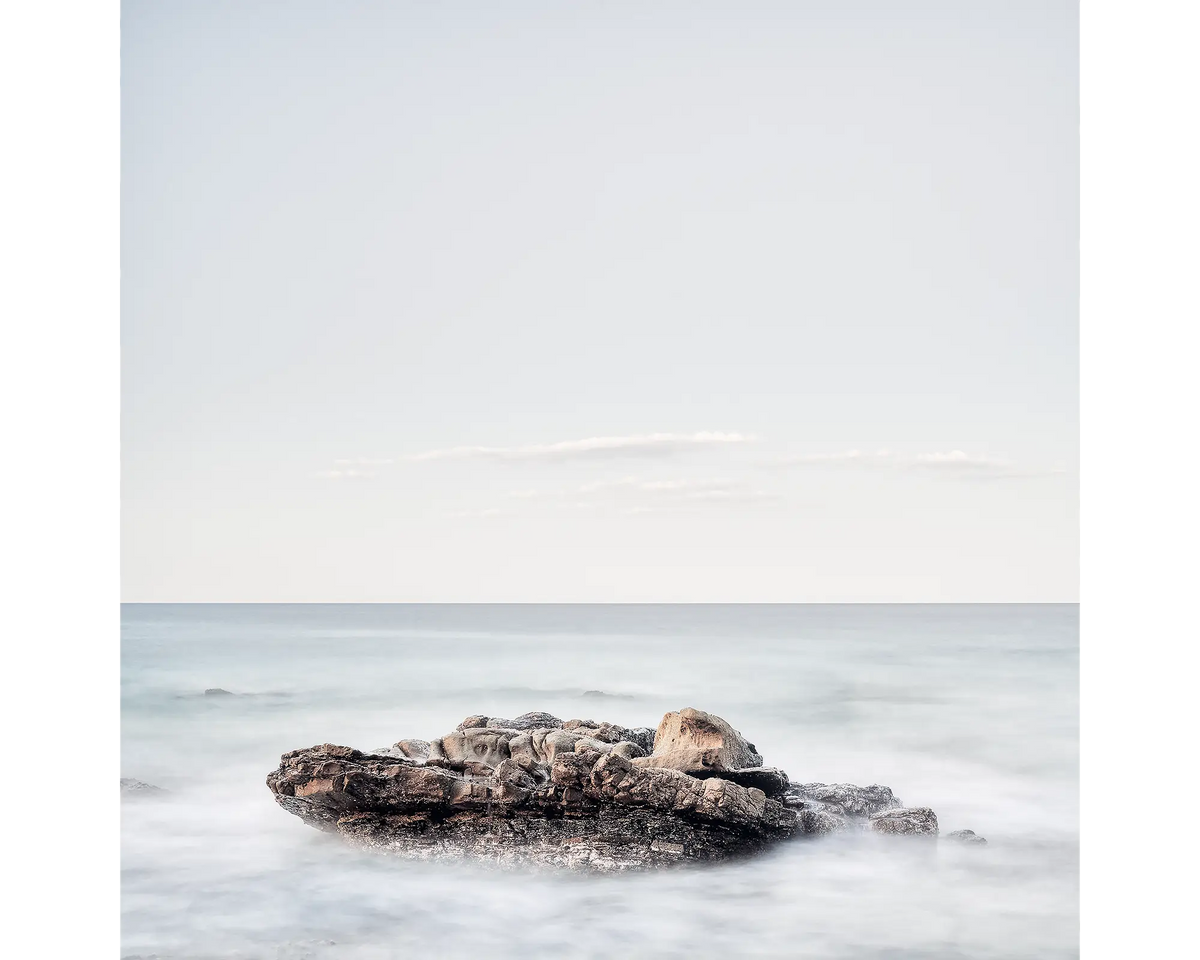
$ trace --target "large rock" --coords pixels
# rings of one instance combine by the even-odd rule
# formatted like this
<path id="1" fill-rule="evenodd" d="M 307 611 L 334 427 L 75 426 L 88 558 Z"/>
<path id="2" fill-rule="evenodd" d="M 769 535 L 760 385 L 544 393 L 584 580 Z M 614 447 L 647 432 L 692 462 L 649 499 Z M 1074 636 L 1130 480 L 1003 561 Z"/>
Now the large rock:
<path id="1" fill-rule="evenodd" d="M 658 726 L 650 756 L 638 762 L 640 766 L 672 769 L 687 773 L 717 773 L 761 766 L 764 760 L 752 744 L 722 718 L 690 707 L 665 715 Z"/>
<path id="2" fill-rule="evenodd" d="M 393 854 L 422 858 L 480 857 L 495 862 L 518 862 L 607 870 L 725 859 L 752 853 L 795 835 L 828 833 L 868 823 L 865 803 L 826 803 L 787 781 L 786 773 L 764 766 L 754 747 L 723 720 L 693 709 L 665 716 L 650 758 L 626 727 L 587 720 L 558 721 L 548 715 L 524 715 L 550 718 L 555 726 L 531 727 L 479 715 L 434 741 L 404 740 L 371 754 L 341 745 L 325 744 L 286 753 L 266 781 L 281 806 L 314 827 L 337 833 L 353 844 Z M 694 775 L 662 761 L 698 757 L 697 750 L 709 760 Z M 882 791 L 887 788 L 850 788 L 846 790 Z"/>

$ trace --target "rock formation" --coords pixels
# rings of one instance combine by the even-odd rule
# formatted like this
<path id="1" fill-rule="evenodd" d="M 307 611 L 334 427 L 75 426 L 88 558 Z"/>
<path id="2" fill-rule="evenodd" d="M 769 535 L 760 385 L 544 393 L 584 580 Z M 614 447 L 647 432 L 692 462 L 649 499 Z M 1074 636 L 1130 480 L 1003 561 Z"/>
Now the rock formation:
<path id="1" fill-rule="evenodd" d="M 588 720 L 562 721 L 546 713 L 528 713 L 511 720 L 481 715 L 466 718 L 453 732 L 431 741 L 407 739 L 369 753 L 327 743 L 285 754 L 266 782 L 280 805 L 312 826 L 339 834 L 354 845 L 425 859 L 459 857 L 612 870 L 682 862 L 719 860 L 749 854 L 794 836 L 852 830 L 936 836 L 937 818 L 929 808 L 904 808 L 888 787 L 791 783 L 785 772 L 766 766 L 756 748 L 722 718 L 687 707 L 664 716 L 656 731 Z"/>

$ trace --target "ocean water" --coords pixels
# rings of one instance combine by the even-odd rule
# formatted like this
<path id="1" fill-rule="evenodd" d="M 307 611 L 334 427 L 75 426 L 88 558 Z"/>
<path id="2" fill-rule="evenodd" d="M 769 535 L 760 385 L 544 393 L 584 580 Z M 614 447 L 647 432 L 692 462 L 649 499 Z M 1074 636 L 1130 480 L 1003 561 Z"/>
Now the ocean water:
<path id="1" fill-rule="evenodd" d="M 1078 608 L 1074 605 L 561 605 L 125 605 L 122 617 L 122 774 L 158 785 L 170 793 L 122 803 L 122 944 L 125 957 L 345 960 L 476 955 L 490 958 L 727 957 L 850 958 L 1061 958 L 1078 956 Z M 413 862 L 356 852 L 278 809 L 263 781 L 284 751 L 327 741 L 371 749 L 410 735 L 430 740 L 476 712 L 509 717 L 529 710 L 653 727 L 665 711 L 692 705 L 726 717 L 794 780 L 889 784 L 905 804 L 933 806 L 945 831 L 969 827 L 989 839 L 983 848 L 870 836 L 796 839 L 762 858 L 736 864 L 592 877 Z M 234 697 L 205 697 L 210 686 L 231 690 Z"/>

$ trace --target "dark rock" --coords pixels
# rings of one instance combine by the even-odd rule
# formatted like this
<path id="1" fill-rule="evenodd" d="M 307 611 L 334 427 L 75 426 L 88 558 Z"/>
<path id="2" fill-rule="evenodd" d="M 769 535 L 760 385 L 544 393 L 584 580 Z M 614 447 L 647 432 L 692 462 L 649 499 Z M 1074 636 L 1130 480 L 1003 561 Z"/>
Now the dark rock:
<path id="1" fill-rule="evenodd" d="M 773 767 L 752 767 L 736 770 L 718 772 L 710 771 L 689 771 L 692 776 L 702 779 L 713 777 L 720 777 L 743 786 L 759 788 L 768 796 L 778 798 L 784 796 L 788 791 L 791 785 L 786 772 Z"/>
<path id="2" fill-rule="evenodd" d="M 987 844 L 987 840 L 983 837 L 976 834 L 973 830 L 967 829 L 962 829 L 949 832 L 941 835 L 942 839 L 948 840 L 967 845 L 983 845 Z"/>
<path id="3" fill-rule="evenodd" d="M 204 691 L 204 696 L 233 696 L 235 695 L 231 692 L 222 688 L 209 688 Z"/>
<path id="4" fill-rule="evenodd" d="M 647 727 L 637 727 L 635 728 L 626 728 L 624 735 L 626 740 L 637 744 L 648 756 L 654 749 L 655 729 Z"/>

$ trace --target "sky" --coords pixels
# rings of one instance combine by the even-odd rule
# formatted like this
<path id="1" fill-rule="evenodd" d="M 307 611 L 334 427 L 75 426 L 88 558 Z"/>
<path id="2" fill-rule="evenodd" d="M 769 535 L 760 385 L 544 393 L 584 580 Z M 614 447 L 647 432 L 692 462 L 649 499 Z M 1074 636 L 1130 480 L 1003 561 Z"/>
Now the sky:
<path id="1" fill-rule="evenodd" d="M 1076 601 L 1078 594 L 1078 26 L 1074 2 L 601 2 L 559 3 L 136 2 L 122 11 L 122 586 L 125 601 L 881 602 Z"/>

